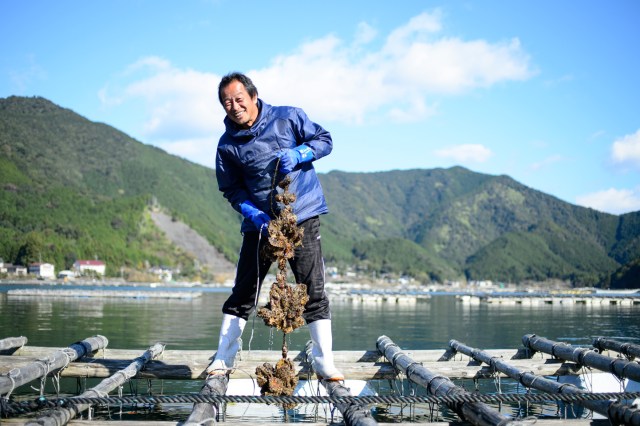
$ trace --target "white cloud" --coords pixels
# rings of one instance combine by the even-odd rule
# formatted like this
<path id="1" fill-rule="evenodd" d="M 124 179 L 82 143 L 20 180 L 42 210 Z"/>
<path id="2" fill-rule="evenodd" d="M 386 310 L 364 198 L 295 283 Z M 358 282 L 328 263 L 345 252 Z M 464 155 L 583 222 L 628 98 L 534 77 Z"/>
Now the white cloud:
<path id="1" fill-rule="evenodd" d="M 379 45 L 370 42 L 381 35 L 368 23 L 359 23 L 352 42 L 346 42 L 331 34 L 302 44 L 294 51 L 274 58 L 267 67 L 246 72 L 255 82 L 263 99 L 273 105 L 299 105 L 315 120 L 322 123 L 335 122 L 358 125 L 383 119 L 395 122 L 417 122 L 434 114 L 441 97 L 455 95 L 477 88 L 485 88 L 500 82 L 526 79 L 533 75 L 528 58 L 517 39 L 494 43 L 484 40 L 465 40 L 442 36 L 442 14 L 436 12 L 419 14 L 388 34 Z M 175 67 L 168 59 L 152 56 L 141 59 L 128 67 L 100 90 L 99 96 L 105 107 L 131 110 L 135 106 L 137 115 L 142 115 L 138 131 L 129 128 L 130 133 L 142 135 L 145 142 L 198 139 L 223 130 L 222 121 L 224 114 L 217 101 L 217 85 L 221 76 L 211 73 Z"/>
<path id="2" fill-rule="evenodd" d="M 483 40 L 466 41 L 455 38 L 437 37 L 442 28 L 439 12 L 420 14 L 390 33 L 380 49 L 363 54 L 361 47 L 353 47 L 332 35 L 306 43 L 293 53 L 279 56 L 266 68 L 249 73 L 259 86 L 262 94 L 274 104 L 298 104 L 319 120 L 361 123 L 373 115 L 382 115 L 394 119 L 419 121 L 432 114 L 433 108 L 413 108 L 436 103 L 436 97 L 457 94 L 479 87 L 487 87 L 502 81 L 527 79 L 533 74 L 529 66 L 529 58 L 522 50 L 517 39 L 493 44 Z M 397 113 L 405 110 L 409 115 Z"/>
<path id="3" fill-rule="evenodd" d="M 17 93 L 24 93 L 34 82 L 46 80 L 48 76 L 46 71 L 38 64 L 35 55 L 26 55 L 26 59 L 27 63 L 26 66 L 20 69 L 13 69 L 8 72 L 13 89 Z"/>
<path id="4" fill-rule="evenodd" d="M 606 134 L 606 132 L 602 130 L 599 130 L 590 135 L 588 139 L 590 141 L 596 140 L 602 137 Z"/>
<path id="5" fill-rule="evenodd" d="M 377 35 L 376 29 L 365 22 L 362 22 L 358 24 L 354 41 L 354 46 L 358 46 L 367 44 L 374 40 Z"/>
<path id="6" fill-rule="evenodd" d="M 175 68 L 165 59 L 154 57 L 146 57 L 131 65 L 113 82 L 100 89 L 99 96 L 103 104 L 110 107 L 141 101 L 144 106 L 144 120 L 140 125 L 140 134 L 152 140 L 167 140 L 200 137 L 222 129 L 222 121 L 224 114 L 217 100 L 217 85 L 221 77 L 214 74 Z"/>
<path id="7" fill-rule="evenodd" d="M 625 136 L 615 141 L 612 146 L 611 156 L 613 161 L 620 164 L 627 164 L 640 169 L 640 129 L 633 134 Z"/>
<path id="8" fill-rule="evenodd" d="M 574 76 L 570 74 L 565 74 L 565 75 L 552 79 L 547 80 L 543 82 L 544 86 L 549 88 L 557 86 L 567 82 L 570 82 L 574 80 Z"/>
<path id="9" fill-rule="evenodd" d="M 626 189 L 618 189 L 612 188 L 576 197 L 576 204 L 586 207 L 590 207 L 597 210 L 614 214 L 621 214 L 640 210 L 640 186 L 634 190 Z"/>
<path id="10" fill-rule="evenodd" d="M 149 56 L 140 59 L 134 63 L 129 65 L 123 73 L 125 75 L 130 75 L 135 73 L 140 70 L 154 72 L 169 70 L 172 68 L 170 61 L 166 60 L 166 59 L 154 56 Z"/>
<path id="11" fill-rule="evenodd" d="M 401 123 L 405 122 L 406 123 L 415 121 L 421 118 L 425 118 L 437 114 L 437 104 L 430 105 L 426 105 L 423 99 L 415 99 L 410 104 L 406 105 L 406 109 L 402 109 L 399 107 L 391 108 L 388 113 L 388 116 L 395 122 Z"/>
<path id="12" fill-rule="evenodd" d="M 189 139 L 179 139 L 171 141 L 161 142 L 157 143 L 157 145 L 166 151 L 178 156 L 208 167 L 213 168 L 215 167 L 215 155 L 218 138 L 212 135 L 206 137 Z"/>
<path id="13" fill-rule="evenodd" d="M 455 160 L 456 162 L 463 163 L 481 163 L 487 161 L 493 154 L 490 149 L 480 144 L 463 144 L 440 149 L 435 151 L 434 154 L 439 157 Z"/>
<path id="14" fill-rule="evenodd" d="M 555 163 L 561 162 L 561 161 L 565 158 L 560 155 L 553 155 L 546 158 L 539 162 L 534 163 L 530 165 L 531 170 L 536 171 L 547 167 Z"/>

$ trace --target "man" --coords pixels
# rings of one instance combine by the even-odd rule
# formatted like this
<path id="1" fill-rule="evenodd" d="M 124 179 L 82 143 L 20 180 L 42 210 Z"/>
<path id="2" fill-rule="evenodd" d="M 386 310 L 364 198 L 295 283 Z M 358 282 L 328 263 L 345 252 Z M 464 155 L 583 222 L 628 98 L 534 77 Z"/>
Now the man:
<path id="1" fill-rule="evenodd" d="M 292 179 L 288 190 L 298 197 L 292 208 L 300 226 L 304 229 L 303 243 L 289 263 L 297 283 L 306 284 L 309 297 L 303 316 L 308 325 L 313 343 L 313 365 L 318 376 L 326 380 L 344 380 L 343 376 L 333 365 L 331 319 L 329 301 L 324 290 L 324 267 L 320 238 L 320 215 L 328 212 L 323 192 L 312 162 L 329 154 L 333 148 L 330 133 L 310 120 L 300 108 L 272 106 L 259 99 L 256 87 L 245 74 L 231 73 L 222 78 L 218 90 L 219 99 L 226 113 L 224 122 L 226 129 L 218 144 L 216 158 L 216 172 L 219 188 L 232 207 L 244 216 L 241 228 L 243 239 L 232 293 L 223 306 L 223 319 L 219 337 L 218 349 L 214 360 L 207 370 L 208 374 L 224 374 L 231 368 L 240 345 L 240 337 L 249 316 L 256 306 L 259 289 L 271 265 L 270 261 L 260 256 L 262 244 L 267 244 L 266 231 L 269 221 L 277 216 L 277 204 L 273 198 L 276 193 L 275 185 L 287 175 Z"/>

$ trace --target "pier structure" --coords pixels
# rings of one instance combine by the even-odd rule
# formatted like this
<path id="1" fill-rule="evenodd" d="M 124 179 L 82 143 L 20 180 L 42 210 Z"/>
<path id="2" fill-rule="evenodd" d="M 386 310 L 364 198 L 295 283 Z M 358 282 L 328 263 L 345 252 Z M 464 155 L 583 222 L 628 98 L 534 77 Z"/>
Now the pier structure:
<path id="1" fill-rule="evenodd" d="M 601 295 L 597 294 L 579 295 L 546 294 L 512 293 L 505 292 L 506 293 L 477 294 L 464 294 L 456 296 L 456 300 L 462 304 L 471 305 L 489 304 L 498 305 L 522 305 L 526 306 L 557 305 L 569 306 L 574 305 L 603 306 L 617 305 L 626 306 L 633 306 L 640 305 L 640 293 Z"/>
<path id="2" fill-rule="evenodd" d="M 453 339 L 443 350 L 404 350 L 386 336 L 379 336 L 374 350 L 334 352 L 336 365 L 348 379 L 345 383 L 317 381 L 307 355 L 308 349 L 290 353 L 300 382 L 316 381 L 324 390 L 322 396 L 293 396 L 295 404 L 330 404 L 339 414 L 338 421 L 346 425 L 370 426 L 376 423 L 374 412 L 381 407 L 426 405 L 436 412 L 446 408 L 459 417 L 460 424 L 489 425 L 519 425 L 527 419 L 516 413 L 534 403 L 580 405 L 591 413 L 580 419 L 558 418 L 553 424 L 597 424 L 598 418 L 613 424 L 640 426 L 640 364 L 634 359 L 640 350 L 638 345 L 607 338 L 595 338 L 592 347 L 576 347 L 563 342 L 555 342 L 533 334 L 523 336 L 521 349 L 477 350 Z M 62 348 L 29 346 L 25 337 L 0 338 L 0 388 L 2 424 L 50 425 L 79 424 L 73 417 L 97 405 L 122 405 L 124 400 L 155 405 L 164 401 L 193 402 L 192 414 L 182 421 L 165 424 L 185 425 L 206 424 L 211 421 L 225 423 L 226 405 L 238 402 L 277 404 L 279 400 L 240 391 L 230 396 L 227 391 L 235 380 L 247 380 L 247 373 L 263 362 L 276 362 L 280 356 L 279 351 L 259 351 L 241 352 L 239 361 L 229 376 L 209 377 L 205 371 L 214 354 L 209 351 L 169 349 L 159 342 L 145 351 L 108 348 L 107 337 L 95 336 Z M 10 411 L 15 406 L 25 408 L 12 397 L 17 389 L 53 376 L 100 380 L 98 385 L 78 395 L 58 399 L 53 395 L 44 398 L 58 402 L 53 406 L 37 407 L 43 396 L 33 395 L 31 402 L 22 395 L 21 399 L 38 412 L 17 415 L 18 410 Z M 197 380 L 204 384 L 199 394 L 117 396 L 108 394 L 126 382 L 136 380 Z M 374 393 L 352 394 L 348 380 L 372 383 L 378 381 L 407 381 L 414 390 L 411 394 L 399 393 L 388 395 Z M 503 378 L 515 381 L 521 391 L 478 393 L 454 381 L 477 383 L 481 379 L 499 380 Z M 617 389 L 597 389 L 596 373 L 613 377 L 621 384 Z M 552 378 L 581 377 L 590 376 L 591 389 Z M 553 420 L 536 418 L 535 424 L 552 424 Z M 336 418 L 332 414 L 324 423 L 335 424 Z M 151 424 L 139 420 L 134 425 Z M 504 410 L 511 403 L 515 410 Z M 437 414 L 433 423 L 438 424 Z M 101 422 L 86 422 L 93 425 Z"/>

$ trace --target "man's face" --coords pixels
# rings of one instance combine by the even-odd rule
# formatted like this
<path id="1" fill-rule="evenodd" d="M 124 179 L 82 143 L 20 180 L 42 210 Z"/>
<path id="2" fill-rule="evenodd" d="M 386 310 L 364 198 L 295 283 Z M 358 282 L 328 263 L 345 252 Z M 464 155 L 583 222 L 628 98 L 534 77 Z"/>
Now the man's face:
<path id="1" fill-rule="evenodd" d="M 250 128 L 257 118 L 258 114 L 257 97 L 251 98 L 249 94 L 246 90 L 243 84 L 238 81 L 234 80 L 222 90 L 222 105 L 229 119 L 244 128 Z"/>

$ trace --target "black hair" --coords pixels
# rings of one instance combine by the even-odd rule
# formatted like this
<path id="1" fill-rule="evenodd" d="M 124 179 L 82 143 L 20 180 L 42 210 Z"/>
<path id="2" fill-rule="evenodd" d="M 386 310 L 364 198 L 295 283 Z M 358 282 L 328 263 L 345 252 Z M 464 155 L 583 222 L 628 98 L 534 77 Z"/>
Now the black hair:
<path id="1" fill-rule="evenodd" d="M 237 81 L 243 84 L 247 92 L 252 99 L 258 95 L 258 91 L 256 87 L 248 76 L 239 72 L 231 72 L 223 77 L 219 84 L 218 91 L 219 100 L 222 105 L 223 103 L 222 96 L 222 92 L 228 85 L 234 81 Z"/>

